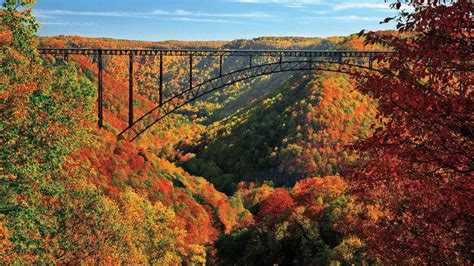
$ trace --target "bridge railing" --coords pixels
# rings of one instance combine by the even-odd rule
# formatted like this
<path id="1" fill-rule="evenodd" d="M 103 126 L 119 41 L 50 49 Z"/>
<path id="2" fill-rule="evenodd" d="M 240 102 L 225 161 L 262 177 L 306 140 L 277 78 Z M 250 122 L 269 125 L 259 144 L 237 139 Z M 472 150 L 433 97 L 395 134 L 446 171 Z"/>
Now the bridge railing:
<path id="1" fill-rule="evenodd" d="M 223 49 L 209 50 L 202 50 L 167 49 L 119 49 L 97 48 L 39 48 L 38 50 L 40 54 L 60 55 L 97 55 L 100 53 L 103 55 L 131 55 L 156 56 L 160 55 L 167 56 L 204 56 L 208 57 L 217 56 L 234 56 L 243 57 L 247 56 L 284 57 L 336 57 L 340 56 L 345 57 L 375 57 L 382 54 L 389 54 L 392 52 L 382 51 L 365 51 L 339 50 L 335 51 L 325 50 L 227 50 Z"/>

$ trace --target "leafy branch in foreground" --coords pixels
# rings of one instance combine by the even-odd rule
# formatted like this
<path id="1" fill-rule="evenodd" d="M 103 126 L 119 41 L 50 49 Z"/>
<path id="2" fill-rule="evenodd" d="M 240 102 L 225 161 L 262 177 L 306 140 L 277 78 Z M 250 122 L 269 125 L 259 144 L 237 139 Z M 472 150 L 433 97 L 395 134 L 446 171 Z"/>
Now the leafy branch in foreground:
<path id="1" fill-rule="evenodd" d="M 360 224 L 360 231 L 374 255 L 399 263 L 404 263 L 469 264 L 474 256 L 472 246 L 473 196 L 474 144 L 473 146 L 474 106 L 472 64 L 474 60 L 472 26 L 472 2 L 464 0 L 445 5 L 435 1 L 413 1 L 414 12 L 401 12 L 395 19 L 400 34 L 373 32 L 366 33 L 366 44 L 382 44 L 394 50 L 396 56 L 381 58 L 379 66 L 383 69 L 382 73 L 370 73 L 368 78 L 359 77 L 358 88 L 378 100 L 381 125 L 371 137 L 356 144 L 357 149 L 370 158 L 365 164 L 353 170 L 351 177 L 352 190 L 359 198 L 387 214 L 377 219 L 363 218 Z"/>

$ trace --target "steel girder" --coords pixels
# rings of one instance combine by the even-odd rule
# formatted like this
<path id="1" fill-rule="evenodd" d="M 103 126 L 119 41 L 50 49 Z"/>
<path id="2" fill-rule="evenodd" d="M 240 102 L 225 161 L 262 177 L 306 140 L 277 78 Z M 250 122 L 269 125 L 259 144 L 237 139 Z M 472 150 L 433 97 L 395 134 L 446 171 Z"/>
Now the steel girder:
<path id="1" fill-rule="evenodd" d="M 259 57 L 288 57 L 321 58 L 334 58 L 339 57 L 346 58 L 375 57 L 384 54 L 389 54 L 392 52 L 382 51 L 336 51 L 314 50 L 225 50 L 221 49 L 211 50 L 182 50 L 178 49 L 174 50 L 168 49 L 105 49 L 83 48 L 39 48 L 38 50 L 40 54 L 49 55 L 97 55 L 100 53 L 103 55 L 131 55 L 154 56 L 162 55 L 165 56 L 201 56 L 205 57 L 216 56 L 223 56 L 230 57 L 234 56 L 241 57 L 248 56 Z"/>

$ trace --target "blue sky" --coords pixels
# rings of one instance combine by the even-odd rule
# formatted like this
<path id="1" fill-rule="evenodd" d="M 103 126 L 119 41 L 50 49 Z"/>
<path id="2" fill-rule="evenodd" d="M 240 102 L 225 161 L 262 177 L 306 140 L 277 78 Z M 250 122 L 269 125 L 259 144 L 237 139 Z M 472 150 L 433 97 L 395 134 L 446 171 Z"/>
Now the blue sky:
<path id="1" fill-rule="evenodd" d="M 35 14 L 42 25 L 39 34 L 44 36 L 57 35 L 78 35 L 83 36 L 156 41 L 163 40 L 227 40 L 265 36 L 288 36 L 321 37 L 346 35 L 358 32 L 363 29 L 390 29 L 390 25 L 378 23 L 385 18 L 395 14 L 383 0 L 347 1 L 337 0 L 39 0 L 35 7 Z"/>

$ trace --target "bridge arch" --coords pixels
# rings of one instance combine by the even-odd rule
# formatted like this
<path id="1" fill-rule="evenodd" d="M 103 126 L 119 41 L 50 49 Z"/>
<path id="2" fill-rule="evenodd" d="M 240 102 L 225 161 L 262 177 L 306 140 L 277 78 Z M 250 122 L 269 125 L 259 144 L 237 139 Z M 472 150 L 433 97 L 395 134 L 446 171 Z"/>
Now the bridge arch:
<path id="1" fill-rule="evenodd" d="M 325 71 L 342 73 L 347 74 L 354 74 L 356 69 L 363 69 L 371 71 L 379 71 L 372 68 L 372 65 L 356 64 L 323 60 L 293 60 L 291 61 L 281 61 L 251 66 L 220 75 L 193 86 L 166 100 L 138 118 L 118 135 L 118 137 L 133 141 L 154 125 L 169 115 L 175 112 L 184 106 L 202 97 L 231 85 L 245 80 L 278 73 L 300 71 Z"/>
<path id="2" fill-rule="evenodd" d="M 39 54 L 46 55 L 61 56 L 67 62 L 69 55 L 93 56 L 97 64 L 98 90 L 97 104 L 98 110 L 98 127 L 103 128 L 103 68 L 103 58 L 107 56 L 129 56 L 129 101 L 128 127 L 121 132 L 118 137 L 133 141 L 158 122 L 183 106 L 203 96 L 238 82 L 257 77 L 277 73 L 295 71 L 326 71 L 353 74 L 355 69 L 363 69 L 373 71 L 380 71 L 372 68 L 373 62 L 383 55 L 392 54 L 392 52 L 382 51 L 332 51 L 310 50 L 228 50 L 224 49 L 204 50 L 141 49 L 114 49 L 92 48 L 38 48 Z M 133 69 L 135 56 L 159 56 L 160 65 L 159 70 L 159 104 L 149 111 L 138 118 L 134 120 L 134 102 L 133 98 L 134 92 Z M 163 98 L 163 60 L 166 56 L 189 57 L 189 88 L 167 99 Z M 193 84 L 193 57 L 219 57 L 219 74 L 215 77 L 196 85 Z M 228 73 L 223 73 L 223 58 L 233 58 L 249 58 L 248 66 Z M 253 58 L 273 58 L 277 62 L 254 65 Z"/>

